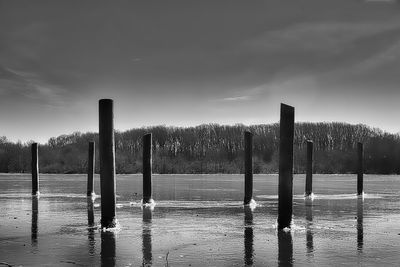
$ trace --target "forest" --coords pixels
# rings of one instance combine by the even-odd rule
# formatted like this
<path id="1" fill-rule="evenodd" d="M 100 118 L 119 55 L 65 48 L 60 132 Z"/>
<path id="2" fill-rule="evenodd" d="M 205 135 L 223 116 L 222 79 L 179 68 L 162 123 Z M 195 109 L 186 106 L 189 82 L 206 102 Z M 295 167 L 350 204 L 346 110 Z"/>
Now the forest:
<path id="1" fill-rule="evenodd" d="M 279 137 L 279 123 L 247 126 L 239 124 L 231 126 L 212 124 L 201 125 L 194 127 L 176 127 L 156 126 L 115 132 L 116 164 L 117 173 L 141 173 L 142 167 L 142 136 L 147 133 L 152 133 L 153 141 L 153 173 L 179 174 L 184 173 L 243 173 L 244 169 L 243 157 L 244 153 L 244 132 L 249 131 L 253 133 L 253 166 L 254 173 L 278 173 Z M 384 132 L 379 129 L 369 127 L 365 125 L 354 125 L 336 122 L 330 123 L 296 123 L 295 127 L 294 148 L 294 173 L 305 173 L 306 157 L 306 141 L 311 139 L 314 143 L 314 173 L 356 173 L 356 152 L 357 142 L 364 142 L 364 164 L 366 173 L 375 174 L 400 174 L 400 136 Z M 96 172 L 99 172 L 98 141 L 98 133 L 76 133 L 50 138 L 47 143 L 39 145 L 39 167 L 41 173 L 87 173 L 88 142 L 93 140 L 96 144 Z M 8 141 L 6 137 L 0 137 L 0 173 L 21 173 L 30 172 L 31 151 L 30 146 L 33 141 L 25 143 Z"/>

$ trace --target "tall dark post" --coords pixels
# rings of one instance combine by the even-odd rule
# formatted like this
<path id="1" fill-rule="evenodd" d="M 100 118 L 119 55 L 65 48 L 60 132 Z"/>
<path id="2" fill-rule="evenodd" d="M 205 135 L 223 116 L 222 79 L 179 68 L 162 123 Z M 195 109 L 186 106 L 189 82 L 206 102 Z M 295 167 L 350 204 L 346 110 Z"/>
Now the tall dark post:
<path id="1" fill-rule="evenodd" d="M 144 204 L 153 202 L 152 201 L 152 134 L 150 133 L 143 136 L 143 198 L 142 203 Z"/>
<path id="2" fill-rule="evenodd" d="M 278 228 L 281 229 L 291 226 L 292 214 L 293 190 L 293 149 L 294 127 L 294 107 L 283 104 L 281 104 L 280 125 L 280 141 L 279 164 L 279 185 L 278 208 Z"/>
<path id="3" fill-rule="evenodd" d="M 101 223 L 102 227 L 110 228 L 116 226 L 116 205 L 115 172 L 115 148 L 114 137 L 113 114 L 113 100 L 109 99 L 101 99 L 99 102 L 99 132 L 100 166 L 101 203 Z"/>
<path id="4" fill-rule="evenodd" d="M 358 162 L 357 179 L 357 193 L 358 195 L 362 195 L 363 193 L 363 174 L 364 170 L 363 163 L 363 144 L 359 142 L 357 145 Z"/>
<path id="5" fill-rule="evenodd" d="M 95 162 L 95 143 L 93 142 L 89 142 L 88 162 L 88 167 L 87 172 L 88 170 L 87 179 L 87 196 L 90 196 L 94 195 L 94 181 L 93 176 L 94 178 Z"/>
<path id="6" fill-rule="evenodd" d="M 31 162 L 32 184 L 32 195 L 37 195 L 39 192 L 39 174 L 38 155 L 38 145 L 37 143 L 33 143 L 31 146 L 31 151 L 32 155 Z"/>
<path id="7" fill-rule="evenodd" d="M 312 188 L 313 168 L 313 142 L 309 140 L 307 142 L 307 157 L 306 176 L 305 195 L 306 196 L 310 196 L 312 193 Z"/>
<path id="8" fill-rule="evenodd" d="M 253 171 L 252 150 L 252 141 L 253 135 L 250 131 L 246 131 L 244 135 L 244 140 L 245 158 L 244 162 L 245 170 L 245 190 L 244 205 L 248 205 L 252 201 L 253 187 Z"/>

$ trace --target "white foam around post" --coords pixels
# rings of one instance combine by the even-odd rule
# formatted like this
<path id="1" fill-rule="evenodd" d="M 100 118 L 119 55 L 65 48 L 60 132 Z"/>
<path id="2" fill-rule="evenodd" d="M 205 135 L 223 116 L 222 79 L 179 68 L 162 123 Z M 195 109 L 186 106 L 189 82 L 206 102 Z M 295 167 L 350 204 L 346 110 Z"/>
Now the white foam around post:
<path id="1" fill-rule="evenodd" d="M 306 198 L 304 199 L 314 200 L 314 199 L 316 196 L 315 197 L 314 193 L 309 194 L 311 195 L 307 195 L 303 196 Z"/>
<path id="2" fill-rule="evenodd" d="M 250 207 L 251 211 L 255 211 L 254 210 L 257 206 L 258 205 L 254 199 L 251 199 L 250 203 L 247 205 Z"/>
<path id="3" fill-rule="evenodd" d="M 143 200 L 141 200 L 141 206 L 144 207 L 148 207 L 152 210 L 153 210 L 156 204 L 154 200 L 152 199 L 150 199 L 148 203 L 143 203 Z"/>
<path id="4" fill-rule="evenodd" d="M 117 233 L 121 231 L 121 227 L 118 220 L 116 218 L 115 220 L 115 225 L 116 223 L 115 227 L 111 227 L 109 228 L 105 227 L 101 227 L 101 225 L 98 226 L 101 231 L 104 232 L 110 232 Z"/>

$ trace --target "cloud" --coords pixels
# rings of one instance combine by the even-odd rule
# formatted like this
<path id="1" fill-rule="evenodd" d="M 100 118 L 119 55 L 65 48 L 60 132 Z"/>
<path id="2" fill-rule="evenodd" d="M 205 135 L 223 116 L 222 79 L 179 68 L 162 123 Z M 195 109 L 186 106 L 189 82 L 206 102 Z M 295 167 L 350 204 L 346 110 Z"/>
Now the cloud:
<path id="1" fill-rule="evenodd" d="M 32 72 L 28 72 L 22 71 L 0 66 L 0 93 L 4 95 L 15 95 L 37 101 L 43 104 L 53 106 L 61 106 L 64 102 L 64 96 L 66 92 L 57 85 L 49 84 L 46 80 L 41 78 L 37 73 Z"/>
<path id="2" fill-rule="evenodd" d="M 254 51 L 265 51 L 270 53 L 274 53 L 278 51 L 290 51 L 289 55 L 296 51 L 317 53 L 322 51 L 328 54 L 334 54 L 346 48 L 346 44 L 350 44 L 360 38 L 396 29 L 400 29 L 400 19 L 376 22 L 327 22 L 297 23 L 287 27 L 272 31 L 268 31 L 261 34 L 252 39 L 248 40 L 243 43 L 244 47 Z"/>
<path id="3" fill-rule="evenodd" d="M 250 97 L 248 96 L 239 96 L 235 97 L 229 97 L 221 99 L 219 100 L 221 101 L 230 102 L 243 101 L 250 100 Z"/>

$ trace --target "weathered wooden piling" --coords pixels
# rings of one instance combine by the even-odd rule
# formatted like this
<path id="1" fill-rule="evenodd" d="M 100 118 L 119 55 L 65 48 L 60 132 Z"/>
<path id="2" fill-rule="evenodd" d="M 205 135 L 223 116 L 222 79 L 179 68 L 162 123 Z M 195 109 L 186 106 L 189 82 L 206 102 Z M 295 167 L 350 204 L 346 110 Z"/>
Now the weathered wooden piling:
<path id="1" fill-rule="evenodd" d="M 281 229 L 291 226 L 292 216 L 293 188 L 293 149 L 294 127 L 294 107 L 285 104 L 281 104 L 280 123 L 280 140 L 279 163 L 279 185 L 278 208 L 278 228 Z"/>
<path id="2" fill-rule="evenodd" d="M 149 133 L 143 136 L 143 192 L 143 197 L 142 202 L 143 204 L 147 204 L 153 202 L 152 197 L 152 135 L 153 134 Z"/>
<path id="3" fill-rule="evenodd" d="M 363 162 L 363 144 L 359 142 L 357 145 L 358 164 L 357 171 L 357 193 L 358 195 L 362 195 L 363 193 L 363 175 L 364 171 Z"/>
<path id="4" fill-rule="evenodd" d="M 32 143 L 31 148 L 31 155 L 32 153 L 31 163 L 32 183 L 32 195 L 38 195 L 39 193 L 39 173 L 38 154 L 38 144 L 36 143 Z"/>
<path id="5" fill-rule="evenodd" d="M 87 173 L 87 196 L 91 196 L 94 195 L 94 181 L 95 161 L 95 143 L 93 142 L 89 142 L 88 157 L 88 161 L 87 168 L 88 166 Z"/>
<path id="6" fill-rule="evenodd" d="M 306 177 L 305 192 L 305 196 L 310 196 L 312 193 L 312 188 L 313 168 L 313 142 L 309 140 L 307 142 L 307 156 Z"/>
<path id="7" fill-rule="evenodd" d="M 245 192 L 244 201 L 244 205 L 248 205 L 252 201 L 253 189 L 253 171 L 252 150 L 252 141 L 253 135 L 251 132 L 247 131 L 244 134 L 244 141 L 245 157 L 244 161 L 245 171 L 245 186 L 244 190 Z"/>
<path id="8" fill-rule="evenodd" d="M 116 209 L 115 162 L 115 149 L 114 136 L 113 113 L 113 100 L 109 99 L 101 99 L 99 102 L 99 139 L 100 161 L 100 175 L 101 197 L 101 226 L 108 228 L 116 226 Z"/>

